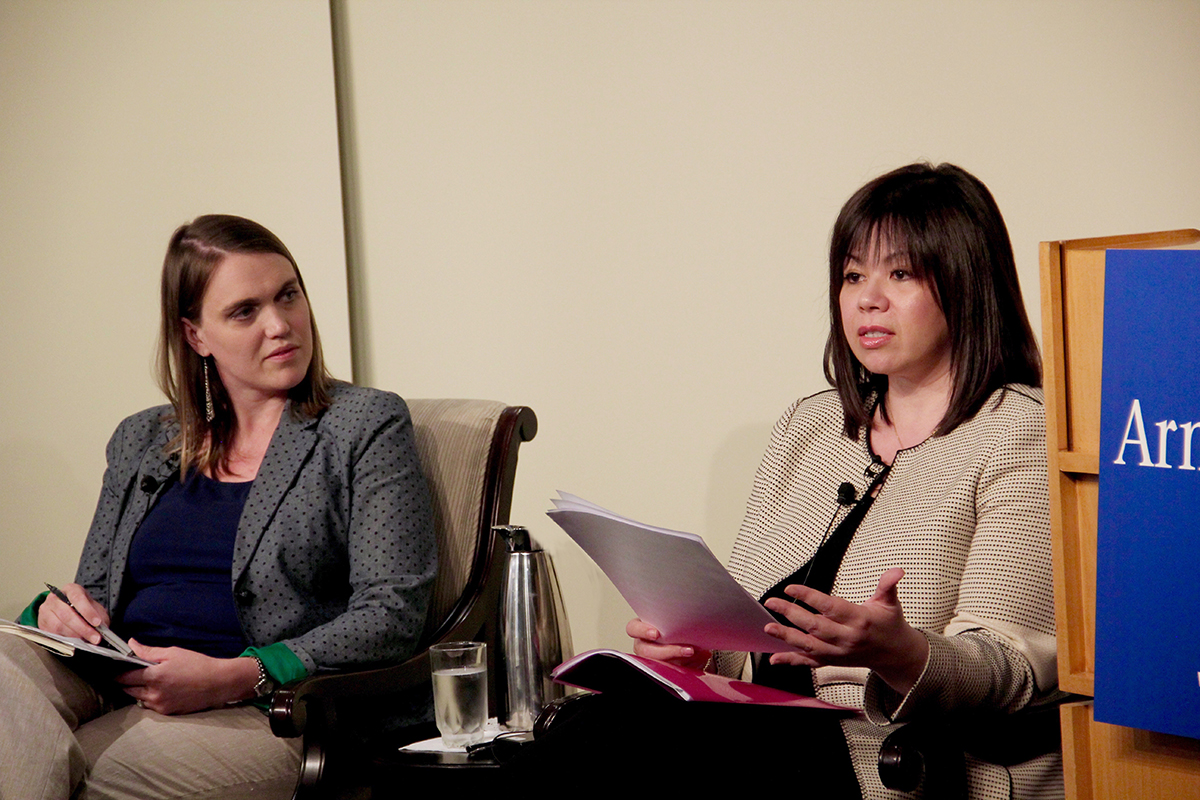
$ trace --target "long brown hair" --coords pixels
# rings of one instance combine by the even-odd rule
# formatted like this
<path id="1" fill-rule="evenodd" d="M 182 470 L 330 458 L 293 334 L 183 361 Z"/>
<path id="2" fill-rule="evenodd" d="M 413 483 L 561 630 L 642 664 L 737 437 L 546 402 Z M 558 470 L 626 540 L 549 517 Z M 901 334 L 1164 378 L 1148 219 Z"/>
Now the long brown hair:
<path id="1" fill-rule="evenodd" d="M 918 163 L 896 169 L 864 185 L 844 204 L 835 224 L 830 244 L 829 277 L 830 328 L 824 355 L 825 376 L 838 390 L 844 410 L 844 431 L 853 440 L 870 420 L 869 396 L 883 397 L 887 390 L 887 376 L 871 374 L 854 356 L 844 333 L 839 302 L 847 259 L 883 237 L 906 256 L 915 276 L 927 284 L 945 316 L 950 337 L 952 388 L 949 406 L 935 433 L 943 436 L 976 414 L 992 391 L 1010 382 L 1041 386 L 1041 359 L 1022 299 L 1010 239 L 1001 213 L 986 185 L 962 168 L 949 164 Z"/>
<path id="2" fill-rule="evenodd" d="M 158 384 L 170 401 L 181 430 L 168 449 L 179 454 L 182 476 L 193 466 L 215 475 L 228 467 L 229 449 L 237 429 L 237 419 L 217 370 L 210 365 L 208 375 L 215 419 L 207 421 L 205 410 L 205 361 L 186 341 L 183 319 L 198 323 L 208 283 L 217 266 L 231 253 L 269 253 L 281 255 L 291 263 L 302 292 L 307 296 L 302 276 L 294 258 L 279 238 L 261 224 L 233 215 L 204 215 L 178 228 L 172 235 L 164 261 L 161 282 L 162 321 L 158 346 Z M 312 329 L 312 356 L 305 378 L 289 391 L 292 413 L 315 418 L 330 405 L 333 380 L 325 367 L 319 335 L 310 309 Z"/>

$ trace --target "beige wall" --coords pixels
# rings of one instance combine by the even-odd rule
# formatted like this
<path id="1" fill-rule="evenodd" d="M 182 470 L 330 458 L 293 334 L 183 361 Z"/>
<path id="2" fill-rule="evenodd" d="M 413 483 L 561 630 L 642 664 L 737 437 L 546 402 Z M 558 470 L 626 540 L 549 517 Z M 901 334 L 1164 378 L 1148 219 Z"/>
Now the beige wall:
<path id="1" fill-rule="evenodd" d="M 0 617 L 14 618 L 46 581 L 70 581 L 100 488 L 106 440 L 122 417 L 163 400 L 150 373 L 157 320 L 157 280 L 168 238 L 176 226 L 204 212 L 237 213 L 260 220 L 287 241 L 305 272 L 333 369 L 349 373 L 349 342 L 328 5 L 317 0 L 164 3 L 157 0 L 2 0 L 0 15 Z"/>
<path id="2" fill-rule="evenodd" d="M 1010 224 L 1029 306 L 1038 326 L 1036 244 L 1045 239 L 1200 225 L 1200 99 L 1192 87 L 1200 60 L 1200 5 L 1190 2 L 659 2 L 347 1 L 346 8 L 365 300 L 361 354 L 372 383 L 411 396 L 482 396 L 531 405 L 542 420 L 538 438 L 524 448 L 514 512 L 557 558 L 578 647 L 621 646 L 628 610 L 603 577 L 541 514 L 559 487 L 656 524 L 701 532 L 719 557 L 727 556 L 770 425 L 791 399 L 823 387 L 819 363 L 826 325 L 823 253 L 838 206 L 867 178 L 913 159 L 951 160 L 973 170 L 992 188 Z M 0 437 L 6 462 L 0 473 L 0 615 L 13 615 L 41 580 L 69 575 L 98 486 L 103 442 L 120 416 L 155 400 L 146 367 L 153 330 L 153 273 L 171 226 L 202 210 L 232 207 L 275 226 L 309 269 L 328 266 L 331 284 L 312 291 L 326 336 L 345 335 L 336 277 L 341 251 L 327 10 L 321 3 L 54 3 L 51 20 L 34 17 L 42 2 L 0 4 L 0 255 L 5 291 L 0 293 Z M 213 70 L 244 80 L 219 92 L 199 78 Z"/>
<path id="3" fill-rule="evenodd" d="M 823 388 L 819 360 L 826 330 L 824 254 L 832 221 L 845 198 L 869 177 L 915 159 L 957 161 L 989 183 L 1008 219 L 1034 324 L 1039 328 L 1037 242 L 1049 239 L 1200 225 L 1200 99 L 1193 87 L 1200 62 L 1200 4 L 1151 2 L 839 2 L 350 2 L 349 29 L 361 185 L 373 381 L 408 394 L 486 396 L 534 407 L 542 423 L 538 438 L 524 449 L 513 514 L 556 556 L 578 647 L 623 646 L 627 608 L 602 575 L 542 514 L 559 488 L 655 524 L 701 533 L 722 559 L 729 553 L 757 463 L 775 419 L 794 398 Z"/>

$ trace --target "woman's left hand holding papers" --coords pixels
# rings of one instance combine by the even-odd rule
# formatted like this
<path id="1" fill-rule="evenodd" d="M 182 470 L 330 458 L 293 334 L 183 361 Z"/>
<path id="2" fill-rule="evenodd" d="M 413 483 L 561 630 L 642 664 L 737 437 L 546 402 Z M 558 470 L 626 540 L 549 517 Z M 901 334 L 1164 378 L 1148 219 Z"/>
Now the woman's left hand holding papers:
<path id="1" fill-rule="evenodd" d="M 627 635 L 634 639 L 634 651 L 636 655 L 682 666 L 703 670 L 711 656 L 711 652 L 690 645 L 668 644 L 660 642 L 661 634 L 657 629 L 641 620 L 636 618 L 628 623 L 626 629 Z"/>

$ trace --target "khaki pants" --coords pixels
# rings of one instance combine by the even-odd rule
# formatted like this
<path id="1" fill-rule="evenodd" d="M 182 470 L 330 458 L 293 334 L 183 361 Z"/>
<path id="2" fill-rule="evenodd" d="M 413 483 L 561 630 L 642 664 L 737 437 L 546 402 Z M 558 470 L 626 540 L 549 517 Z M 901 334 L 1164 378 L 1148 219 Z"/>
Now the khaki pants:
<path id="1" fill-rule="evenodd" d="M 271 734 L 266 716 L 258 708 L 239 706 L 179 716 L 164 716 L 130 704 L 113 710 L 90 684 L 48 652 L 15 636 L 0 635 L 0 792 L 0 800 L 99 798 L 273 798 L 290 798 L 299 770 L 299 740 L 280 740 Z"/>

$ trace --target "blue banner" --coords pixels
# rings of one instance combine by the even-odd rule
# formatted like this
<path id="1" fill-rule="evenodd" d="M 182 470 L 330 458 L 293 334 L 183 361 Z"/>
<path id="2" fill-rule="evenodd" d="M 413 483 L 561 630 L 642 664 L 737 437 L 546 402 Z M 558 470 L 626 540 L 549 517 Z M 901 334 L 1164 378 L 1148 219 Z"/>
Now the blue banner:
<path id="1" fill-rule="evenodd" d="M 1200 430 L 1200 251 L 1112 250 L 1106 257 L 1097 565 L 1095 719 L 1105 722 L 1200 739 Z M 1197 341 L 1192 341 L 1192 321 L 1197 320 Z"/>

